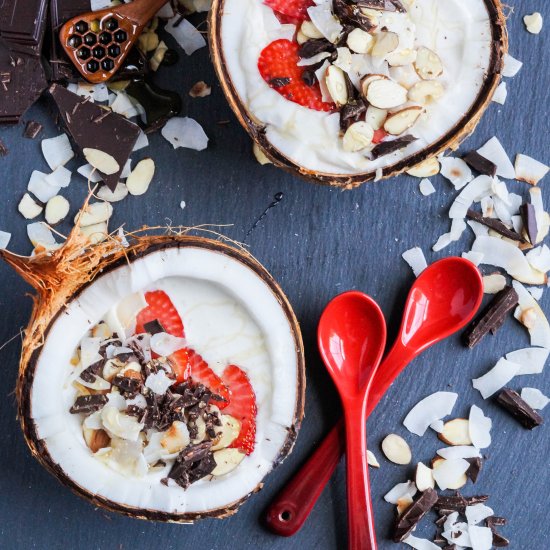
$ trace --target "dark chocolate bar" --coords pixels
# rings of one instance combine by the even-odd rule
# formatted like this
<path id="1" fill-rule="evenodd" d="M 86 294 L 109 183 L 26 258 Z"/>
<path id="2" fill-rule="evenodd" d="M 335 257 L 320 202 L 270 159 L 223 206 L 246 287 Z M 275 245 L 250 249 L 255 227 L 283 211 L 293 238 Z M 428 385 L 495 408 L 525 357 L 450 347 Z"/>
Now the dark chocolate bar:
<path id="1" fill-rule="evenodd" d="M 22 45 L 31 47 L 35 55 L 40 55 L 46 25 L 48 9 L 48 0 L 2 0 L 0 7 L 0 35 L 6 40 Z"/>

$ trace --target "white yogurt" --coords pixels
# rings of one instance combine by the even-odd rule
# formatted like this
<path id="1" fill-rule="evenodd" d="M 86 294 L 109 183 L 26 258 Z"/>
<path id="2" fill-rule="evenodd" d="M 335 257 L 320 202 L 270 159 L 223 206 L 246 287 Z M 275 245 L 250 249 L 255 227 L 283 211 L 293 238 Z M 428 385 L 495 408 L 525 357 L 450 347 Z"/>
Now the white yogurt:
<path id="1" fill-rule="evenodd" d="M 438 79 L 445 86 L 445 96 L 430 106 L 410 132 L 419 139 L 399 152 L 371 161 L 362 153 L 344 152 L 339 134 L 339 114 L 318 112 L 289 101 L 268 86 L 259 73 L 257 62 L 262 50 L 275 39 L 292 37 L 293 26 L 281 25 L 271 10 L 259 0 L 225 0 L 221 31 L 223 51 L 226 64 L 240 99 L 251 115 L 265 125 L 267 138 L 282 154 L 302 166 L 319 173 L 338 174 L 354 174 L 373 171 L 394 164 L 435 142 L 458 123 L 478 97 L 490 60 L 491 30 L 489 16 L 482 0 L 416 0 L 408 14 L 387 13 L 381 20 L 379 27 L 406 26 L 411 32 L 416 47 L 425 46 L 436 52 L 442 60 L 445 73 Z M 419 80 L 412 69 L 390 68 L 390 76 L 400 82 L 409 83 Z"/>

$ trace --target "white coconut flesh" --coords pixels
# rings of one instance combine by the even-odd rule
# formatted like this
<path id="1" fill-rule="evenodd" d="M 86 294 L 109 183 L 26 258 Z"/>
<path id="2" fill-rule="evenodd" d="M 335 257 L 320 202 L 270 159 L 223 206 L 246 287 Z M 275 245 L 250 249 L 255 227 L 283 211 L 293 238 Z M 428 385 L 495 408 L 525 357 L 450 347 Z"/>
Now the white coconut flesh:
<path id="1" fill-rule="evenodd" d="M 295 340 L 290 321 L 271 288 L 248 266 L 220 252 L 192 247 L 155 251 L 99 277 L 82 292 L 53 323 L 37 360 L 30 401 L 30 415 L 35 424 L 37 433 L 51 459 L 74 484 L 86 492 L 126 508 L 173 514 L 198 514 L 229 507 L 255 490 L 266 474 L 272 469 L 287 441 L 288 434 L 294 423 L 300 388 L 300 375 Z M 68 412 L 75 400 L 74 371 L 71 360 L 83 337 L 118 304 L 133 293 L 162 289 L 168 294 L 183 320 L 188 346 L 199 351 L 214 371 L 220 375 L 228 364 L 236 364 L 246 372 L 256 395 L 257 409 L 255 449 L 235 469 L 226 475 L 201 479 L 185 490 L 178 486 L 166 486 L 161 483 L 171 465 L 137 475 L 121 468 L 121 474 L 93 455 L 82 436 L 82 416 Z"/>
<path id="2" fill-rule="evenodd" d="M 270 144 L 284 156 L 300 166 L 319 174 L 360 174 L 391 166 L 425 149 L 436 142 L 460 123 L 479 97 L 491 62 L 491 47 L 492 35 L 490 18 L 484 0 L 416 0 L 405 14 L 390 12 L 380 12 L 378 30 L 384 27 L 399 34 L 400 44 L 396 52 L 423 46 L 435 51 L 443 63 L 443 73 L 436 80 L 443 85 L 444 93 L 440 99 L 424 106 L 425 111 L 407 133 L 419 138 L 415 142 L 398 152 L 369 161 L 365 150 L 354 152 L 344 151 L 339 131 L 339 113 L 318 112 L 299 105 L 286 99 L 264 81 L 257 67 L 259 56 L 263 49 L 275 39 L 293 37 L 293 25 L 281 25 L 271 9 L 263 4 L 262 0 L 223 0 L 223 12 L 221 18 L 221 51 L 227 71 L 241 103 L 252 119 L 265 126 L 266 137 Z M 386 74 L 407 88 L 421 81 L 412 65 L 388 68 L 386 63 L 375 63 L 369 54 L 363 54 L 363 70 L 358 74 Z M 395 111 L 416 103 L 409 101 Z"/>

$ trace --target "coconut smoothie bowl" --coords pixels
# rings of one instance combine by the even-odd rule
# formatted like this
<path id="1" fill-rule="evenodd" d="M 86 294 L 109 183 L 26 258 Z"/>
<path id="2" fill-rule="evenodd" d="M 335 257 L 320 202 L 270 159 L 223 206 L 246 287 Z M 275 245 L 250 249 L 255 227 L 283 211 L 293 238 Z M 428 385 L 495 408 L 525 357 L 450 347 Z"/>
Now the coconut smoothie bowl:
<path id="1" fill-rule="evenodd" d="M 475 128 L 499 84 L 503 56 L 507 50 L 507 38 L 501 4 L 498 0 L 441 1 L 437 0 L 359 0 L 355 2 L 340 0 L 303 0 L 292 2 L 276 0 L 214 0 L 210 18 L 210 40 L 214 64 L 226 96 L 238 119 L 272 163 L 313 181 L 343 187 L 354 187 L 364 182 L 392 176 L 408 170 L 425 160 L 457 147 Z"/>

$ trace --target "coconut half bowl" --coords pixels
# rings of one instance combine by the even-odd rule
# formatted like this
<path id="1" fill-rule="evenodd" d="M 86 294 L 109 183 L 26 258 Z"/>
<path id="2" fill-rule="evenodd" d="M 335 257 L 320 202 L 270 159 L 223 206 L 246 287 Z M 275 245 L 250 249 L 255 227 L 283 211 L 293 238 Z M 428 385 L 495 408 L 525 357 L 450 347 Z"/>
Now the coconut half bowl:
<path id="1" fill-rule="evenodd" d="M 0 255 L 37 289 L 33 314 L 25 335 L 17 385 L 19 416 L 26 441 L 32 453 L 58 480 L 94 505 L 132 517 L 150 520 L 190 523 L 202 518 L 223 518 L 233 514 L 248 497 L 262 487 L 264 477 L 291 452 L 304 414 L 305 379 L 303 346 L 298 322 L 284 293 L 265 268 L 248 253 L 235 245 L 196 236 L 130 236 L 130 245 L 124 249 L 116 239 L 87 248 L 74 230 L 65 245 L 53 253 L 24 258 L 2 250 Z M 257 410 L 255 448 L 232 472 L 218 477 L 207 476 L 184 489 L 178 485 L 161 483 L 161 476 L 151 470 L 141 477 L 123 475 L 95 457 L 84 440 L 81 415 L 68 413 L 76 391 L 69 377 L 75 367 L 74 354 L 81 340 L 115 304 L 131 293 L 156 288 L 173 289 L 173 301 L 184 321 L 194 319 L 195 333 L 186 325 L 186 338 L 201 340 L 200 332 L 208 328 L 208 338 L 217 338 L 222 327 L 232 326 L 234 333 L 220 351 L 213 345 L 211 366 L 216 364 L 216 352 L 225 361 L 240 361 L 256 394 Z M 183 312 L 185 304 L 194 306 Z M 208 347 L 203 354 L 207 359 Z"/>
<path id="2" fill-rule="evenodd" d="M 418 28 L 423 29 L 422 14 L 435 13 L 444 5 L 441 19 L 427 19 L 426 28 L 436 28 L 444 20 L 458 26 L 458 30 L 438 29 L 444 40 L 454 43 L 455 51 L 440 51 L 443 62 L 442 80 L 445 91 L 440 108 L 434 120 L 425 119 L 422 128 L 413 127 L 407 132 L 420 139 L 416 142 L 378 162 L 357 161 L 361 166 L 352 166 L 356 159 L 343 170 L 335 164 L 328 167 L 324 157 L 333 149 L 343 158 L 346 154 L 336 140 L 342 141 L 342 134 L 331 143 L 316 139 L 319 121 L 324 113 L 315 112 L 317 118 L 312 124 L 305 114 L 310 108 L 299 106 L 287 117 L 278 112 L 282 100 L 263 78 L 255 61 L 270 42 L 283 36 L 290 37 L 288 25 L 272 30 L 279 23 L 262 0 L 213 0 L 209 18 L 209 39 L 214 66 L 227 99 L 238 120 L 268 159 L 276 166 L 313 182 L 344 188 L 352 188 L 369 181 L 395 176 L 447 151 L 457 149 L 463 140 L 474 131 L 500 82 L 504 56 L 508 48 L 506 22 L 500 0 L 454 0 L 436 5 L 439 0 L 401 0 L 401 5 L 413 10 Z M 424 36 L 413 45 L 434 48 L 435 38 Z M 303 129 L 292 135 L 292 143 L 284 137 L 289 125 L 298 125 Z M 410 90 L 411 83 L 405 83 L 392 73 L 392 78 Z M 309 156 L 308 146 L 315 143 L 314 157 Z M 338 121 L 329 126 L 338 135 Z M 426 104 L 426 112 L 434 112 L 435 107 Z M 458 51 L 462 57 L 458 62 L 452 59 Z M 351 0 L 344 0 L 349 6 L 355 3 Z M 375 70 L 364 75 L 376 74 Z M 405 106 L 412 105 L 409 99 Z"/>

